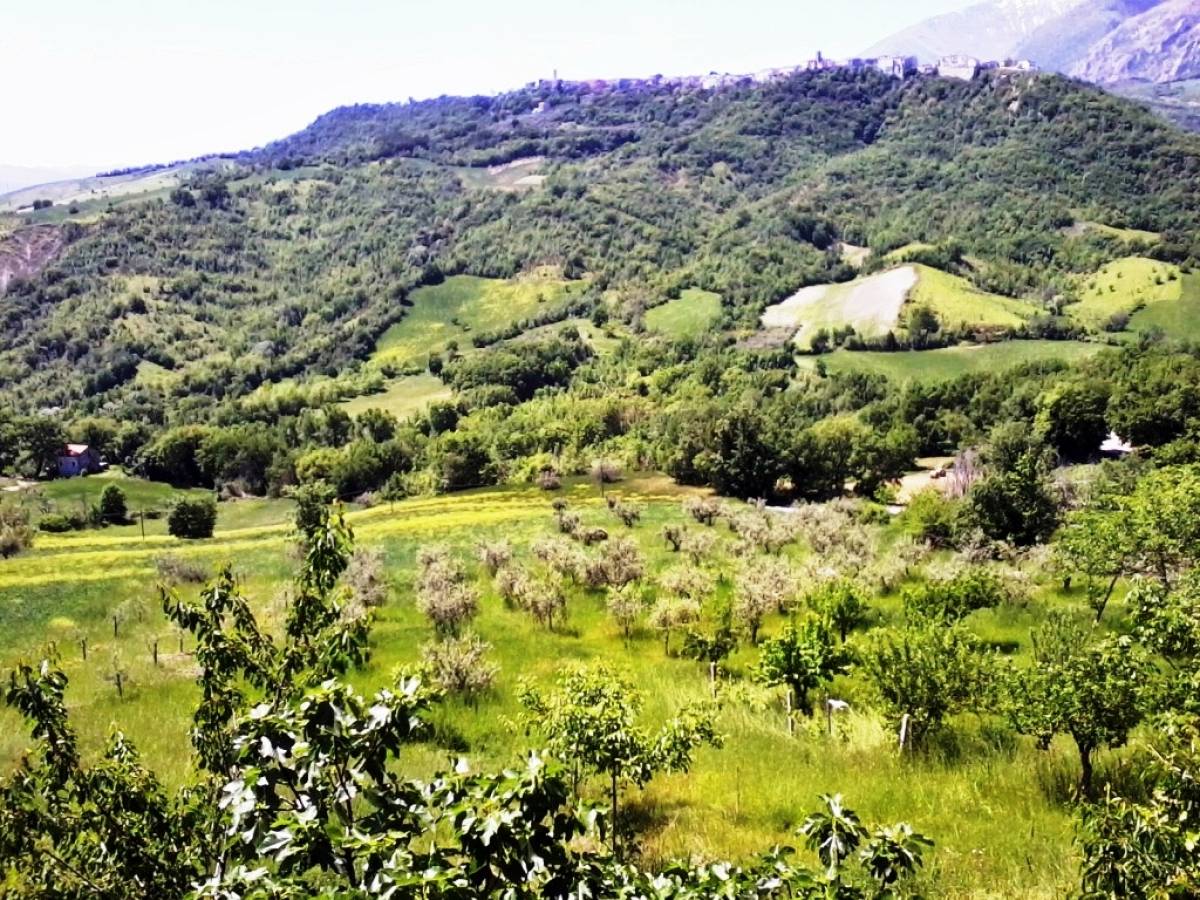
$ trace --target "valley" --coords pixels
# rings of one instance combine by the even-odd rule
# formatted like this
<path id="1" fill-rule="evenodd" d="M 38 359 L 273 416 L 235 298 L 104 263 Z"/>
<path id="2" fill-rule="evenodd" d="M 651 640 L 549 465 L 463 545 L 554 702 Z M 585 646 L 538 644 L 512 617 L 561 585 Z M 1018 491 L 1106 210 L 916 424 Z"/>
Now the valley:
<path id="1" fill-rule="evenodd" d="M 1091 84 L 1017 67 L 973 69 L 973 78 L 826 65 L 739 79 L 538 80 L 509 93 L 338 107 L 299 132 L 243 153 L 33 188 L 0 198 L 0 665 L 11 675 L 0 717 L 0 892 L 16 896 L 271 896 L 773 898 L 1164 896 L 1200 886 L 1189 819 L 1196 811 L 1200 603 L 1200 139 Z M 1032 40 L 1078 6 L 1005 3 L 1011 40 Z M 1107 6 L 1075 35 L 1109 25 Z"/>

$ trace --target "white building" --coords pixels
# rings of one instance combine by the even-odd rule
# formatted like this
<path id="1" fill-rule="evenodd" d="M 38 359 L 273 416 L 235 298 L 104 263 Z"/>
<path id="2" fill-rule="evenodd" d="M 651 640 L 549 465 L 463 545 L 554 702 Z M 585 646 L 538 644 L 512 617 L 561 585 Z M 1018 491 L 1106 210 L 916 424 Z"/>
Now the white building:
<path id="1" fill-rule="evenodd" d="M 938 75 L 942 77 L 959 79 L 969 81 L 974 79 L 980 71 L 980 62 L 978 58 L 962 55 L 952 55 L 941 58 L 938 63 Z"/>
<path id="2" fill-rule="evenodd" d="M 876 68 L 885 75 L 902 79 L 917 72 L 917 58 L 913 56 L 882 56 L 875 61 Z"/>

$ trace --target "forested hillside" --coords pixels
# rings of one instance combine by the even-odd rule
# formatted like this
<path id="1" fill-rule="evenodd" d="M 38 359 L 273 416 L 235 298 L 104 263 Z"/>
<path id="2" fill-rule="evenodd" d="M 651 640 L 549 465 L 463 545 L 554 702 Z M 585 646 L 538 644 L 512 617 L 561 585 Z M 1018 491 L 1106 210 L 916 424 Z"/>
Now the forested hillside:
<path id="1" fill-rule="evenodd" d="M 718 292 L 735 321 L 752 322 L 756 312 L 804 284 L 845 279 L 852 273 L 831 248 L 838 239 L 882 253 L 911 242 L 944 243 L 973 259 L 969 273 L 976 283 L 1012 296 L 1061 296 L 1069 273 L 1092 271 L 1126 249 L 1108 236 L 1059 231 L 1081 220 L 1163 234 L 1154 255 L 1181 262 L 1191 258 L 1198 213 L 1198 145 L 1123 102 L 1053 77 L 998 79 L 966 84 L 924 79 L 905 83 L 839 73 L 722 90 L 538 88 L 503 96 L 336 110 L 304 132 L 245 158 L 242 170 L 198 179 L 192 189 L 115 208 L 80 226 L 63 225 L 71 245 L 39 276 L 12 286 L 5 300 L 2 369 L 11 400 L 21 409 L 54 406 L 93 411 L 115 401 L 174 412 L 180 398 L 229 396 L 284 376 L 340 373 L 365 357 L 384 327 L 402 317 L 408 292 L 454 272 L 507 278 L 538 265 L 560 265 L 569 278 L 589 273 L 595 297 L 621 314 L 632 301 L 650 307 L 690 286 Z M 515 190 L 495 190 L 468 170 L 541 155 L 544 182 Z M 177 398 L 147 388 L 135 376 L 143 360 L 180 373 Z"/>
<path id="2" fill-rule="evenodd" d="M 452 392 L 447 425 L 431 423 L 371 475 L 345 479 L 345 490 L 368 490 L 409 472 L 417 485 L 479 484 L 513 477 L 565 448 L 562 440 L 497 444 L 486 426 L 469 479 L 440 471 L 441 447 L 463 437 L 430 438 L 458 422 L 482 422 L 550 387 L 588 404 L 601 384 L 622 413 L 594 434 L 567 442 L 576 453 L 634 430 L 658 431 L 678 385 L 660 380 L 666 361 L 697 359 L 696 334 L 714 360 L 792 378 L 778 332 L 757 330 L 760 313 L 804 285 L 840 282 L 902 262 L 922 264 L 920 283 L 872 336 L 826 315 L 831 331 L 807 332 L 804 347 L 896 350 L 950 345 L 976 337 L 1075 338 L 1138 327 L 1137 311 L 1159 296 L 1182 309 L 1191 301 L 1190 269 L 1200 252 L 1200 144 L 1122 101 L 1055 76 L 993 77 L 969 83 L 834 72 L 711 91 L 650 84 L 605 87 L 549 84 L 505 95 L 338 109 L 298 135 L 191 177 L 171 192 L 66 211 L 52 207 L 6 225 L 10 244 L 34 228 L 51 250 L 14 279 L 0 305 L 0 393 L 15 419 L 3 429 L 0 458 L 33 475 L 63 438 L 88 438 L 115 460 L 178 483 L 227 484 L 260 493 L 303 480 L 305 450 L 342 446 L 350 432 L 336 401 L 412 393 L 406 378 L 428 370 Z M 559 278 L 570 290 L 535 286 L 524 311 L 472 318 L 470 297 L 444 324 L 451 338 L 406 355 L 381 349 L 425 291 L 461 274 L 513 281 Z M 681 343 L 666 335 L 642 339 L 645 312 L 693 290 L 719 298 L 721 315 Z M 194 451 L 206 430 L 233 424 L 256 429 L 252 449 L 227 450 L 236 461 L 160 465 L 163 440 L 185 427 Z M 1120 279 L 1138 255 L 1159 261 L 1148 286 Z M 629 380 L 659 369 L 655 403 Z M 571 320 L 564 341 L 538 326 Z M 57 431 L 34 414 L 61 409 Z M 436 307 L 423 306 L 417 319 L 437 322 Z M 593 337 L 578 334 L 588 316 Z"/>

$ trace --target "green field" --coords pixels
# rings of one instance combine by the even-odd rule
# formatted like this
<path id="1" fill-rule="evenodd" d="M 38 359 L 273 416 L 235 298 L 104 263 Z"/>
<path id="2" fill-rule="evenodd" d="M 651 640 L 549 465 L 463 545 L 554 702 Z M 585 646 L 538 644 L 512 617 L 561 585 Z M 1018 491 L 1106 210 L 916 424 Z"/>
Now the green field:
<path id="1" fill-rule="evenodd" d="M 1090 232 L 1097 233 L 1111 237 L 1130 243 L 1139 242 L 1149 244 L 1161 243 L 1162 237 L 1159 233 L 1136 229 L 1115 227 L 1107 224 L 1088 221 L 1080 221 L 1066 230 L 1071 234 L 1084 234 Z"/>
<path id="2" fill-rule="evenodd" d="M 450 277 L 439 285 L 420 288 L 411 294 L 412 306 L 406 310 L 403 319 L 388 329 L 379 339 L 372 361 L 376 365 L 390 364 L 399 368 L 424 364 L 431 353 L 443 351 L 450 341 L 456 341 L 461 349 L 470 348 L 474 334 L 493 332 L 507 327 L 561 304 L 571 294 L 583 290 L 587 282 L 562 280 L 549 271 L 508 281 L 463 275 Z"/>
<path id="3" fill-rule="evenodd" d="M 697 289 L 689 289 L 681 292 L 680 297 L 647 311 L 645 315 L 645 324 L 648 329 L 676 340 L 699 337 L 714 326 L 719 320 L 721 313 L 721 299 L 719 294 Z"/>
<path id="4" fill-rule="evenodd" d="M 1025 323 L 1037 310 L 1034 304 L 981 291 L 965 279 L 924 265 L 917 265 L 918 282 L 908 295 L 908 304 L 925 306 L 932 310 L 943 327 L 957 330 L 965 328 L 978 328 L 1013 329 Z"/>
<path id="5" fill-rule="evenodd" d="M 382 392 L 363 395 L 341 403 L 349 414 L 356 416 L 369 409 L 379 409 L 390 413 L 401 420 L 420 412 L 432 402 L 450 399 L 453 391 L 438 378 L 427 373 L 405 376 L 389 381 Z"/>
<path id="6" fill-rule="evenodd" d="M 789 736 L 779 703 L 746 679 L 757 653 L 743 646 L 729 663 L 735 689 L 719 716 L 726 747 L 701 751 L 692 774 L 663 777 L 629 799 L 643 829 L 643 853 L 649 862 L 680 854 L 744 856 L 786 841 L 820 794 L 840 792 L 867 821 L 906 819 L 938 842 L 921 885 L 928 896 L 1063 896 L 1077 878 L 1070 809 L 1054 799 L 1053 785 L 1070 769 L 1073 751 L 1065 743 L 1044 754 L 1025 741 L 998 741 L 989 723 L 969 715 L 955 720 L 953 740 L 925 757 L 901 760 L 873 712 L 865 684 L 851 676 L 835 681 L 832 694 L 850 700 L 853 709 L 831 740 L 820 717 L 801 723 L 796 736 Z M 122 727 L 172 785 L 188 779 L 186 744 L 190 709 L 198 697 L 191 657 L 159 610 L 154 587 L 154 560 L 168 551 L 211 569 L 231 561 L 260 616 L 276 622 L 282 611 L 280 596 L 294 565 L 286 502 L 261 500 L 255 524 L 221 525 L 215 539 L 187 544 L 156 533 L 144 540 L 126 528 L 39 538 L 34 551 L 0 566 L 0 663 L 10 663 L 55 641 L 72 682 L 67 697 L 87 749 L 98 749 L 111 727 Z M 509 764 L 530 741 L 507 724 L 520 711 L 514 695 L 518 679 L 547 680 L 565 660 L 606 659 L 628 673 L 646 696 L 646 723 L 661 721 L 684 703 L 702 700 L 710 694 L 703 665 L 664 653 L 661 637 L 642 629 L 626 643 L 604 612 L 602 592 L 571 588 L 567 627 L 549 633 L 521 611 L 504 607 L 482 572 L 475 573 L 484 597 L 476 628 L 493 646 L 500 673 L 497 689 L 476 708 L 450 701 L 434 714 L 441 733 L 480 768 Z M 414 554 L 424 544 L 443 541 L 468 560 L 476 540 L 506 537 L 520 549 L 553 529 L 549 495 L 532 489 L 495 489 L 384 505 L 349 514 L 359 545 L 382 548 L 393 580 L 393 593 L 377 619 L 371 664 L 352 678 L 361 689 L 379 686 L 401 664 L 412 663 L 431 632 L 412 604 Z M 659 537 L 663 524 L 683 521 L 679 488 L 660 476 L 628 479 L 613 490 L 645 507 L 642 522 L 630 532 L 646 552 L 651 573 L 678 563 Z M 998 645 L 1023 646 L 1044 608 L 1034 605 L 979 613 L 968 621 L 981 637 Z M 592 486 L 575 482 L 564 491 L 586 522 L 624 533 Z M 27 742 L 10 711 L 0 712 L 0 760 L 13 761 Z M 725 581 L 717 596 L 726 595 L 738 568 L 728 530 L 719 527 L 715 569 Z M 447 749 L 426 744 L 405 752 L 407 770 L 420 776 L 445 763 Z M 895 595 L 874 600 L 877 621 L 885 625 L 899 614 Z M 119 699 L 110 677 L 115 665 L 126 674 L 125 697 Z M 798 546 L 787 551 L 801 562 L 810 552 Z M 893 533 L 889 526 L 877 532 L 883 548 Z M 90 645 L 86 662 L 78 642 L 85 635 Z M 112 635 L 113 611 L 119 612 L 119 636 Z M 773 616 L 766 629 L 773 633 L 784 620 Z M 150 657 L 155 640 L 159 642 L 159 666 Z"/>
<path id="7" fill-rule="evenodd" d="M 1151 303 L 1131 317 L 1128 327 L 1130 331 L 1141 333 L 1157 330 L 1162 332 L 1167 338 L 1193 340 L 1200 339 L 1200 275 L 1196 274 L 1180 275 L 1180 294 L 1177 298 Z"/>
<path id="8" fill-rule="evenodd" d="M 932 244 L 921 242 L 912 242 L 888 252 L 884 257 L 885 261 L 892 263 L 898 263 L 905 262 L 915 254 L 928 251 L 935 250 L 936 246 Z"/>
<path id="9" fill-rule="evenodd" d="M 813 369 L 818 359 L 823 361 L 830 373 L 860 372 L 882 375 L 899 382 L 910 380 L 921 382 L 945 381 L 970 372 L 992 372 L 1026 363 L 1053 360 L 1072 362 L 1089 357 L 1105 348 L 1103 344 L 1073 341 L 1010 341 L 980 345 L 963 345 L 922 351 L 886 352 L 856 352 L 841 350 L 819 357 L 800 357 L 801 364 Z"/>
<path id="10" fill-rule="evenodd" d="M 1092 276 L 1082 276 L 1077 280 L 1081 300 L 1065 308 L 1066 314 L 1087 327 L 1098 330 L 1103 328 L 1115 314 L 1131 314 L 1141 307 L 1150 308 L 1161 303 L 1179 301 L 1182 296 L 1182 280 L 1177 266 L 1141 257 L 1128 257 L 1109 263 Z"/>
<path id="11" fill-rule="evenodd" d="M 127 476 L 119 469 L 114 468 L 100 474 L 83 477 L 57 479 L 38 483 L 36 493 L 51 503 L 65 511 L 73 507 L 95 505 L 105 487 L 111 484 L 117 484 L 125 494 L 129 510 L 163 510 L 177 497 L 186 494 L 209 494 L 209 491 L 182 491 L 160 483 Z"/>

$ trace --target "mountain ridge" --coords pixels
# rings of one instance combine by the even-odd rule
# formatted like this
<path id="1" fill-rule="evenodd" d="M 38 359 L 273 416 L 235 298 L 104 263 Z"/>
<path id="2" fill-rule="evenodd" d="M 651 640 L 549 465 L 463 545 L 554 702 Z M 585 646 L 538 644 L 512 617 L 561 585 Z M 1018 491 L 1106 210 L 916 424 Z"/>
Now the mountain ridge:
<path id="1" fill-rule="evenodd" d="M 967 54 L 986 59 L 1027 58 L 1046 69 L 1107 86 L 1130 82 L 1163 83 L 1196 77 L 1200 72 L 1200 2 L 1196 0 L 1105 0 L 1096 4 L 1085 0 L 1058 0 L 1052 3 L 1036 3 L 1029 0 L 989 0 L 958 12 L 933 17 L 896 33 L 871 47 L 866 54 L 895 53 L 914 54 L 928 61 L 950 54 Z"/>
<path id="2" fill-rule="evenodd" d="M 1085 56 L 1071 67 L 1070 74 L 1099 84 L 1118 84 L 1131 81 L 1166 83 L 1200 77 L 1200 3 L 1195 0 L 1166 0 L 1142 14 L 1128 19 L 1092 46 Z"/>

